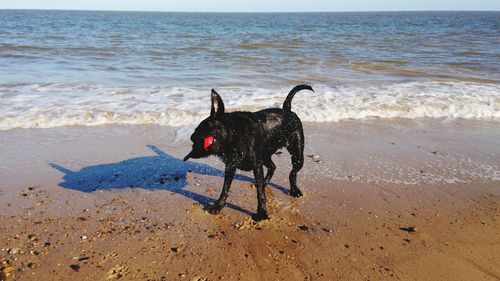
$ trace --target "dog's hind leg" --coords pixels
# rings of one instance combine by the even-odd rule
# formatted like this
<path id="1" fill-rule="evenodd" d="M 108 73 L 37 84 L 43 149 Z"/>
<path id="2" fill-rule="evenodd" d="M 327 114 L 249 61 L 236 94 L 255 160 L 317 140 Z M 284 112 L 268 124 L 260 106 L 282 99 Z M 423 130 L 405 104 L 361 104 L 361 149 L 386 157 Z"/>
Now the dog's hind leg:
<path id="1" fill-rule="evenodd" d="M 225 172 L 223 188 L 219 198 L 213 205 L 209 205 L 205 206 L 205 210 L 212 214 L 216 214 L 219 213 L 224 206 L 227 199 L 230 187 L 236 171 L 236 168 L 230 167 L 226 167 Z"/>
<path id="2" fill-rule="evenodd" d="M 269 218 L 267 213 L 265 189 L 263 171 L 263 166 L 260 164 L 254 168 L 254 174 L 256 182 L 257 196 L 258 204 L 257 209 L 257 213 L 254 217 L 254 220 L 259 221 L 261 220 L 265 220 Z"/>
<path id="3" fill-rule="evenodd" d="M 276 165 L 273 162 L 271 158 L 269 158 L 264 162 L 264 166 L 266 166 L 267 170 L 267 172 L 264 181 L 264 186 L 266 186 L 270 181 L 273 176 L 276 169 Z"/>
<path id="4" fill-rule="evenodd" d="M 290 195 L 294 197 L 299 197 L 303 195 L 297 185 L 297 174 L 299 170 L 303 167 L 304 161 L 304 157 L 303 153 L 304 149 L 304 138 L 303 131 L 301 130 L 293 133 L 288 140 L 287 149 L 291 155 L 292 165 L 292 170 L 289 175 L 290 185 Z"/>

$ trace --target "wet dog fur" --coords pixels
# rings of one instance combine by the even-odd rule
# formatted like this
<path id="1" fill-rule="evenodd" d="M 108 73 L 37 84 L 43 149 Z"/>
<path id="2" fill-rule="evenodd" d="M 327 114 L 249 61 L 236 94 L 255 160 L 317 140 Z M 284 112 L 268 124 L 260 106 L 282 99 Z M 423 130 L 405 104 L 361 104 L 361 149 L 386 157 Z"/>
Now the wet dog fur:
<path id="1" fill-rule="evenodd" d="M 205 206 L 205 210 L 212 214 L 218 214 L 225 204 L 233 178 L 237 169 L 248 171 L 253 171 L 258 200 L 257 213 L 254 217 L 255 220 L 269 219 L 266 204 L 266 197 L 264 189 L 271 179 L 276 167 L 271 158 L 278 149 L 285 147 L 291 155 L 292 165 L 292 170 L 289 175 L 290 185 L 290 196 L 299 197 L 303 195 L 297 185 L 297 173 L 303 167 L 304 135 L 301 121 L 297 115 L 291 111 L 291 103 L 294 96 L 299 90 L 314 90 L 308 85 L 298 85 L 290 91 L 283 104 L 283 108 L 270 108 L 255 112 L 245 112 L 241 111 L 226 113 L 223 101 L 218 93 L 212 89 L 211 94 L 211 111 L 210 116 L 201 122 L 191 136 L 192 151 L 184 158 L 184 162 L 190 158 L 201 158 L 213 155 L 218 156 L 225 164 L 225 174 L 223 188 L 219 198 L 213 205 Z M 263 166 L 267 167 L 267 172 L 264 178 Z"/>

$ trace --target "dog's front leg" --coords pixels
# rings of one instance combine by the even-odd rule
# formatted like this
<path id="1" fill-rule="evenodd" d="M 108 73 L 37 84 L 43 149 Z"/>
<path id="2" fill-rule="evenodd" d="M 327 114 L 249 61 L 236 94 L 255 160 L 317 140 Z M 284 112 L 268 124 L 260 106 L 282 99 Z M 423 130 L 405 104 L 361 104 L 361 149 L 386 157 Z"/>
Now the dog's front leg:
<path id="1" fill-rule="evenodd" d="M 227 199 L 230 187 L 236 171 L 236 168 L 226 166 L 224 180 L 223 188 L 219 198 L 213 205 L 207 205 L 204 209 L 208 211 L 208 212 L 212 214 L 216 214 L 219 213 L 224 206 Z"/>
<path id="2" fill-rule="evenodd" d="M 254 175 L 256 183 L 257 195 L 258 204 L 257 209 L 257 213 L 254 217 L 255 221 L 265 220 L 269 218 L 267 213 L 266 202 L 265 187 L 264 183 L 263 166 L 260 164 L 254 168 Z"/>

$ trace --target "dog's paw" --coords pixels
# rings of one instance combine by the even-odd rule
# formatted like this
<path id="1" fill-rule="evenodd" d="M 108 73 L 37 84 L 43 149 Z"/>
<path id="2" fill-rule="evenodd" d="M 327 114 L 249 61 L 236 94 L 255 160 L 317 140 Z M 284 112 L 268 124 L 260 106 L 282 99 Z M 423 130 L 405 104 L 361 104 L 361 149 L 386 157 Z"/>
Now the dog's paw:
<path id="1" fill-rule="evenodd" d="M 303 196 L 303 193 L 297 188 L 295 189 L 290 190 L 290 195 L 297 198 Z"/>
<path id="2" fill-rule="evenodd" d="M 268 212 L 258 212 L 258 213 L 253 215 L 252 217 L 254 221 L 259 221 L 268 220 L 269 218 L 268 214 L 266 213 Z"/>
<path id="3" fill-rule="evenodd" d="M 217 214 L 221 212 L 219 211 L 221 211 L 223 207 L 218 205 L 206 205 L 203 209 L 209 213 L 212 214 Z"/>

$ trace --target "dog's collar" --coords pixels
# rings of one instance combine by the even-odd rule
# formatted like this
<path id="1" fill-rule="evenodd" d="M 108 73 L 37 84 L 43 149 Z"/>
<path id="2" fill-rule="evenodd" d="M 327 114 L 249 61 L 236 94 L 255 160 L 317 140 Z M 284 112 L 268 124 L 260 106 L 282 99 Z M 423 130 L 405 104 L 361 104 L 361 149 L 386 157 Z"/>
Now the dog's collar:
<path id="1" fill-rule="evenodd" d="M 205 137 L 204 140 L 203 146 L 205 150 L 208 150 L 210 146 L 214 143 L 215 139 L 214 136 L 210 136 L 212 135 Z"/>

